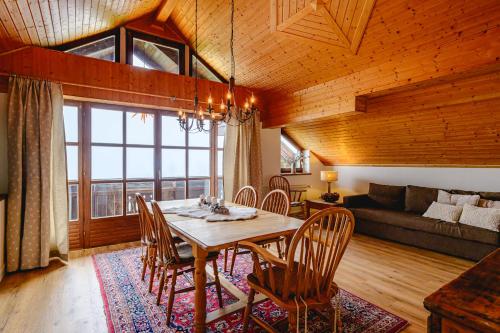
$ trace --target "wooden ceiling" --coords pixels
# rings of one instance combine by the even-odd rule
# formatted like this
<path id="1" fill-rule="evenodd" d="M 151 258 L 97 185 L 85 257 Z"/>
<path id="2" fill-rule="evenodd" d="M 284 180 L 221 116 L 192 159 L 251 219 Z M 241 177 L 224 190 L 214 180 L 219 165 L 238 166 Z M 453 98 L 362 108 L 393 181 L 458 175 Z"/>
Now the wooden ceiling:
<path id="1" fill-rule="evenodd" d="M 10 46 L 25 45 L 54 46 L 96 34 L 116 27 L 126 22 L 139 17 L 156 9 L 161 1 L 157 0 L 0 0 L 0 41 L 4 49 Z"/>
<path id="2" fill-rule="evenodd" d="M 268 106 L 263 118 L 265 126 L 282 126 L 358 110 L 360 98 L 368 94 L 383 93 L 390 89 L 407 87 L 431 81 L 441 82 L 451 76 L 470 75 L 470 71 L 486 67 L 495 68 L 500 64 L 500 1 L 496 0 L 258 0 L 248 1 L 237 0 L 235 19 L 236 84 L 266 91 Z M 195 0 L 0 0 L 0 49 L 9 43 L 49 46 L 60 44 L 113 28 L 148 13 L 159 21 L 166 21 L 187 39 L 188 44 L 194 44 Z M 199 54 L 213 68 L 227 78 L 229 69 L 230 1 L 226 0 L 199 0 Z M 305 36 L 295 36 L 299 29 Z"/>

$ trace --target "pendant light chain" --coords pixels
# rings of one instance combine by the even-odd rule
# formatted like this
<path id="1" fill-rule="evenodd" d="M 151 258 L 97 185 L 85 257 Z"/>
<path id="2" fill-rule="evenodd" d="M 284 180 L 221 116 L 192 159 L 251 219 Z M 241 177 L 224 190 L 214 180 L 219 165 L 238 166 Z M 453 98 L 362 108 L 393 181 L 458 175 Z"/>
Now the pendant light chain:
<path id="1" fill-rule="evenodd" d="M 231 60 L 231 77 L 235 78 L 235 67 L 234 48 L 234 0 L 231 0 L 231 36 L 230 40 Z"/>

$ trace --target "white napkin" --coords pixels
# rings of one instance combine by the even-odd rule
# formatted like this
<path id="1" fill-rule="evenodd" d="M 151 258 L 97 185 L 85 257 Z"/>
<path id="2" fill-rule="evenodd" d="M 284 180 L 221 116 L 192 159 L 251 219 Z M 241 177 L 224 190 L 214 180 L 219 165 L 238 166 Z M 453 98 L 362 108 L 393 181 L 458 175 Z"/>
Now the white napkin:
<path id="1" fill-rule="evenodd" d="M 254 208 L 229 207 L 229 215 L 220 214 L 216 214 L 210 215 L 205 218 L 207 222 L 233 221 L 240 220 L 246 220 L 255 218 L 257 215 L 257 210 Z"/>

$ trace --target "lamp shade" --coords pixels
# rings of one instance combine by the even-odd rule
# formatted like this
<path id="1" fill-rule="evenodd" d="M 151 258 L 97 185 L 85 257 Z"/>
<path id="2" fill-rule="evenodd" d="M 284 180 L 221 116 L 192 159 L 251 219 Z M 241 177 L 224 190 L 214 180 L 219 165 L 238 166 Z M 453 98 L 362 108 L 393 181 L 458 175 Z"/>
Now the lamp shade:
<path id="1" fill-rule="evenodd" d="M 330 182 L 337 181 L 338 179 L 338 175 L 337 171 L 321 171 L 321 181 Z"/>

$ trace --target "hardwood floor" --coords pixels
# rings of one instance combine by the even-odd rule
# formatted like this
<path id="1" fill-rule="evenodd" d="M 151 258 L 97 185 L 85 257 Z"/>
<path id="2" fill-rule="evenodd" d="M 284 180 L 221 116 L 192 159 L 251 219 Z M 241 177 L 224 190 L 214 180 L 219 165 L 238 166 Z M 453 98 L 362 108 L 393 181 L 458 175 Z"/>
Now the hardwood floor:
<path id="1" fill-rule="evenodd" d="M 46 270 L 35 270 L 6 276 L 0 284 L 0 332 L 108 332 L 99 287 L 93 267 L 91 254 L 134 246 L 134 244 L 123 244 L 113 246 L 72 252 L 70 261 L 68 266 L 54 260 Z M 424 297 L 472 266 L 473 262 L 355 234 L 348 248 L 336 276 L 336 280 L 341 287 L 375 304 L 408 320 L 411 324 L 404 332 L 425 332 L 427 314 L 422 304 Z"/>

